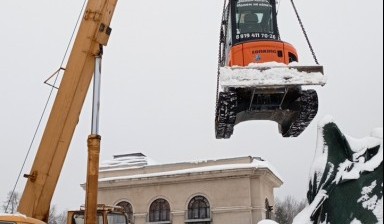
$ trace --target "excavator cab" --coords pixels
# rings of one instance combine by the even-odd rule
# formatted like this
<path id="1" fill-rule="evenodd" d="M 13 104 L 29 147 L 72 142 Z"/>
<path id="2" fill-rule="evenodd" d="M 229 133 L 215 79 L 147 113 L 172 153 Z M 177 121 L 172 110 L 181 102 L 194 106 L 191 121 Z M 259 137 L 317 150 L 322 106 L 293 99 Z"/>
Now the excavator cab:
<path id="1" fill-rule="evenodd" d="M 99 204 L 97 210 L 97 223 L 94 224 L 130 224 L 133 223 L 129 220 L 127 215 L 122 207 L 116 206 L 109 206 L 101 204 Z M 67 216 L 67 224 L 84 224 L 85 222 L 85 208 L 81 206 L 81 209 L 76 211 L 68 211 Z"/>
<path id="2" fill-rule="evenodd" d="M 218 70 L 218 75 L 215 126 L 216 139 L 230 138 L 233 133 L 234 127 L 238 123 L 251 120 L 269 120 L 277 122 L 279 126 L 279 132 L 285 137 L 295 137 L 301 134 L 316 115 L 318 108 L 318 98 L 315 90 L 302 90 L 303 85 L 325 85 L 325 79 L 323 73 L 323 67 L 318 65 L 312 66 L 298 66 L 298 54 L 295 48 L 290 44 L 281 40 L 277 23 L 276 0 L 229 0 L 223 11 L 220 39 Z"/>
<path id="3" fill-rule="evenodd" d="M 225 60 L 222 61 L 222 66 L 247 66 L 251 63 L 278 62 L 288 64 L 298 59 L 297 53 L 293 46 L 280 40 L 276 17 L 276 5 L 273 0 L 247 0 L 245 1 L 231 0 L 224 16 L 224 20 L 227 25 L 223 27 L 226 34 L 227 42 L 224 56 Z"/>

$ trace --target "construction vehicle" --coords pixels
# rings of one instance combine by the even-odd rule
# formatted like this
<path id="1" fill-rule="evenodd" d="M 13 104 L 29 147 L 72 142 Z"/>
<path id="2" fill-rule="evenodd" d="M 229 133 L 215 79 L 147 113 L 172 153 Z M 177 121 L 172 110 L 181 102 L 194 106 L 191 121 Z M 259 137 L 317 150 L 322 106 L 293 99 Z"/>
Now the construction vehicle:
<path id="1" fill-rule="evenodd" d="M 102 223 L 128 223 L 128 219 L 126 214 L 113 208 L 98 207 L 97 203 L 100 138 L 98 134 L 98 115 L 101 60 L 103 46 L 107 45 L 111 31 L 110 23 L 118 0 L 88 0 L 84 12 L 76 38 L 70 55 L 47 123 L 32 167 L 29 174 L 23 175 L 28 179 L 18 207 L 18 215 L 6 215 L 0 216 L 0 223 L 47 223 L 48 221 L 51 201 L 73 136 L 89 86 L 94 74 L 94 89 L 92 123 L 92 131 L 88 138 L 88 158 L 85 205 L 85 209 L 70 214 L 74 215 L 81 212 L 85 218 L 85 223 L 89 224 Z M 117 219 L 111 219 L 107 218 L 99 219 L 100 215 L 107 216 L 112 212 Z M 72 223 L 73 219 L 68 222 Z"/>
<path id="2" fill-rule="evenodd" d="M 302 85 L 325 85 L 325 78 L 322 65 L 304 66 L 298 64 L 298 54 L 294 47 L 290 44 L 281 40 L 278 29 L 276 5 L 275 0 L 229 0 L 227 4 L 225 0 L 221 25 L 217 85 L 215 125 L 216 139 L 230 138 L 233 133 L 235 125 L 245 121 L 254 120 L 270 120 L 278 123 L 279 131 L 284 137 L 295 137 L 300 135 L 310 123 L 318 112 L 318 97 L 315 90 L 303 90 Z"/>
<path id="3" fill-rule="evenodd" d="M 97 207 L 97 218 L 98 222 L 96 223 L 104 223 L 127 224 L 127 215 L 123 215 L 125 211 L 122 207 L 116 206 L 111 206 L 102 204 L 98 204 Z M 68 211 L 67 216 L 67 224 L 84 224 L 85 216 L 85 207 L 81 207 L 80 210 L 72 211 Z"/>

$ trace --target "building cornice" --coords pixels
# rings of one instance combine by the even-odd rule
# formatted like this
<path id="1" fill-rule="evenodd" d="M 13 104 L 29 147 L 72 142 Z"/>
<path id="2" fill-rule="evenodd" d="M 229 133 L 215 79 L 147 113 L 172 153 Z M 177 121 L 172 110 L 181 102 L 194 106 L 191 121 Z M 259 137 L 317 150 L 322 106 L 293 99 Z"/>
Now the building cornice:
<path id="1" fill-rule="evenodd" d="M 104 178 L 99 180 L 99 189 L 101 190 L 110 188 L 127 187 L 152 186 L 150 185 L 162 185 L 184 183 L 214 180 L 221 179 L 229 179 L 252 178 L 258 178 L 262 177 L 265 178 L 276 187 L 281 187 L 282 181 L 267 168 L 258 168 L 253 167 L 249 168 L 244 168 L 240 169 L 238 168 L 222 170 L 216 170 L 197 172 L 172 174 L 162 173 L 155 173 L 151 175 L 143 176 L 125 176 L 109 178 Z"/>

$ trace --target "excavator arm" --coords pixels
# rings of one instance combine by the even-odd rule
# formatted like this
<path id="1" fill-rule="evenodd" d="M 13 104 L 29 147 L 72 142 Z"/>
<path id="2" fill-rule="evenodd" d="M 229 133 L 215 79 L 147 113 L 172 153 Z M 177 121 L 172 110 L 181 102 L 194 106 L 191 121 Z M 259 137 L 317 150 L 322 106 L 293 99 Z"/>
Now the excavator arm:
<path id="1" fill-rule="evenodd" d="M 25 175 L 28 179 L 18 208 L 18 212 L 30 217 L 47 222 L 48 220 L 50 205 L 63 165 L 82 109 L 89 86 L 93 76 L 95 65 L 95 57 L 102 55 L 102 46 L 106 46 L 108 41 L 111 30 L 109 26 L 118 0 L 88 0 L 80 26 L 59 88 L 44 132 L 33 165 L 29 174 Z"/>

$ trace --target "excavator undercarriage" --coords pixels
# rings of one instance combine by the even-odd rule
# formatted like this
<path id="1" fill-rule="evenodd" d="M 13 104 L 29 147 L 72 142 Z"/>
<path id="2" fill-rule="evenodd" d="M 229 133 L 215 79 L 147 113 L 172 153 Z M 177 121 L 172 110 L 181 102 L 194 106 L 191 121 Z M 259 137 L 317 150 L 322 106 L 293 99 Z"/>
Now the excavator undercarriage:
<path id="1" fill-rule="evenodd" d="M 230 88 L 227 90 L 219 93 L 218 104 L 216 112 L 216 138 L 230 138 L 233 132 L 235 125 L 243 121 L 256 120 L 271 120 L 277 122 L 279 126 L 279 132 L 285 137 L 296 137 L 300 135 L 310 123 L 317 114 L 318 106 L 318 99 L 316 91 L 312 90 L 303 90 L 298 87 L 290 87 L 288 88 L 267 89 L 259 88 Z"/>
<path id="2" fill-rule="evenodd" d="M 296 137 L 300 135 L 316 116 L 318 109 L 318 97 L 316 91 L 312 89 L 304 90 L 301 86 L 308 85 L 323 85 L 327 82 L 323 74 L 323 66 L 279 66 L 258 66 L 236 67 L 232 68 L 226 67 L 221 68 L 220 86 L 221 90 L 218 94 L 216 109 L 215 129 L 217 139 L 226 139 L 231 137 L 235 125 L 245 121 L 256 120 L 268 120 L 278 122 L 279 131 L 283 137 Z"/>

